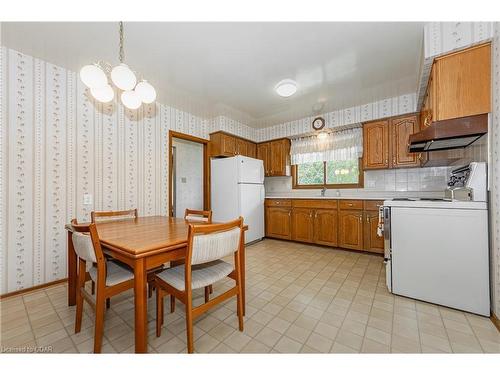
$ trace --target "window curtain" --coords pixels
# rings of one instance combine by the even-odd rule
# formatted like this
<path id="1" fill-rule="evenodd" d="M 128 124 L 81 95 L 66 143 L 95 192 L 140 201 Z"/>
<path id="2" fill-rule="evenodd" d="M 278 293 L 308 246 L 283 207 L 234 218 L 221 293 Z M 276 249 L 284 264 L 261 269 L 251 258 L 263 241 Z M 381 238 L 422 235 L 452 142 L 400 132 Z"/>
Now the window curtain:
<path id="1" fill-rule="evenodd" d="M 291 140 L 291 162 L 293 165 L 324 161 L 350 160 L 360 158 L 363 151 L 363 139 L 362 126 L 327 133 L 325 137 L 321 138 L 316 135 L 309 136 Z"/>

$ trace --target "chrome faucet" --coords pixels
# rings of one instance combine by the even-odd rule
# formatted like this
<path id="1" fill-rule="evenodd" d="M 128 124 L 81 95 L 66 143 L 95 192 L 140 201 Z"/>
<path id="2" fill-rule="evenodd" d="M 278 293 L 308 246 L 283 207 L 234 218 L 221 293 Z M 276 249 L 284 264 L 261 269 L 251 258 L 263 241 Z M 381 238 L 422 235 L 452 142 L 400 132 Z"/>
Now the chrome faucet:
<path id="1" fill-rule="evenodd" d="M 327 191 L 326 187 L 323 187 L 321 190 L 321 196 L 324 197 L 325 195 L 326 189 Z"/>

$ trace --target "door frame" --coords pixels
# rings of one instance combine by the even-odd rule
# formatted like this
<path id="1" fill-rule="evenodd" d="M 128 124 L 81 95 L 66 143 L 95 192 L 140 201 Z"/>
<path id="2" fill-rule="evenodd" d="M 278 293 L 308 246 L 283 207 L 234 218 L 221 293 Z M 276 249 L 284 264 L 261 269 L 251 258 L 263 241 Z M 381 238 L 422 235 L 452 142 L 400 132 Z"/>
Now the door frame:
<path id="1" fill-rule="evenodd" d="M 173 216 L 173 206 L 172 197 L 173 179 L 172 181 L 173 173 L 172 139 L 176 138 L 203 144 L 203 206 L 204 210 L 210 210 L 210 189 L 209 170 L 210 166 L 209 161 L 209 140 L 171 130 L 169 130 L 168 141 L 168 167 L 169 171 L 168 184 L 168 216 Z"/>

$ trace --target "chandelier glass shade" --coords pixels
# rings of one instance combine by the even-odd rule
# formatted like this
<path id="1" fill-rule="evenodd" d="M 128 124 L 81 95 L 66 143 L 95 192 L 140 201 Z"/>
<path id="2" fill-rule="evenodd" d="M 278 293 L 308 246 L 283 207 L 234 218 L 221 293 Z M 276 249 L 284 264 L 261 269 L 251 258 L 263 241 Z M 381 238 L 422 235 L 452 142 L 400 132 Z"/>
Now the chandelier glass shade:
<path id="1" fill-rule="evenodd" d="M 119 58 L 120 64 L 113 67 L 108 63 L 100 61 L 96 63 L 87 65 L 81 68 L 80 73 L 80 79 L 90 90 L 91 95 L 98 101 L 103 103 L 107 103 L 113 100 L 115 96 L 115 90 L 112 85 L 117 89 L 122 91 L 120 98 L 123 105 L 127 108 L 133 110 L 137 109 L 143 104 L 152 104 L 156 99 L 156 91 L 152 85 L 143 79 L 138 83 L 137 76 L 124 62 L 123 33 L 123 23 L 119 22 L 119 29 L 120 43 Z"/>

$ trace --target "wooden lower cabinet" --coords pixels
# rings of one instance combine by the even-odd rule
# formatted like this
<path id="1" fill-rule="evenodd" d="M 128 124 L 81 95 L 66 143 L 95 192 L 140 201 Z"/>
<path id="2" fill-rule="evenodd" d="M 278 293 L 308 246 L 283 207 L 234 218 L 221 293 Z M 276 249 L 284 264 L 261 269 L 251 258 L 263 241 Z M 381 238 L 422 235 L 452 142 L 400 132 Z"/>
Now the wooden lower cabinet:
<path id="1" fill-rule="evenodd" d="M 343 200 L 323 200 L 325 201 L 306 199 L 266 199 L 266 236 L 268 237 L 349 249 L 384 254 L 384 243 L 383 238 L 377 236 L 378 210 L 383 201 Z"/>
<path id="2" fill-rule="evenodd" d="M 337 210 L 327 209 L 316 209 L 314 216 L 314 243 L 330 246 L 337 246 L 338 244 L 337 227 L 338 229 L 338 214 Z"/>
<path id="3" fill-rule="evenodd" d="M 352 210 L 339 210 L 339 247 L 358 250 L 363 249 L 363 211 Z"/>
<path id="4" fill-rule="evenodd" d="M 291 208 L 271 207 L 266 207 L 266 236 L 275 238 L 286 239 L 291 239 Z"/>
<path id="5" fill-rule="evenodd" d="M 314 231 L 313 220 L 314 210 L 305 208 L 292 208 L 292 240 L 303 242 L 313 242 L 314 236 Z"/>
<path id="6" fill-rule="evenodd" d="M 378 211 L 365 211 L 364 214 L 364 250 L 384 254 L 384 241 L 383 237 L 377 236 L 378 218 L 379 214 Z"/>

